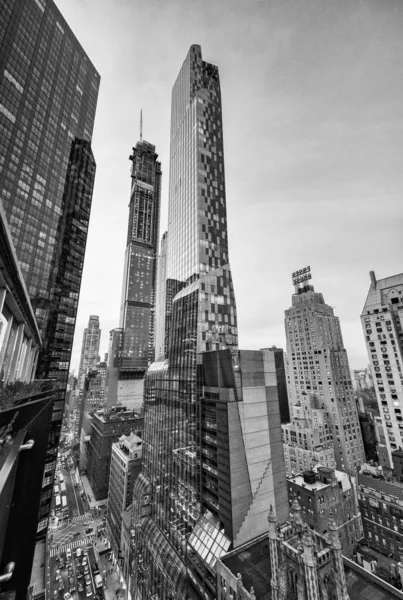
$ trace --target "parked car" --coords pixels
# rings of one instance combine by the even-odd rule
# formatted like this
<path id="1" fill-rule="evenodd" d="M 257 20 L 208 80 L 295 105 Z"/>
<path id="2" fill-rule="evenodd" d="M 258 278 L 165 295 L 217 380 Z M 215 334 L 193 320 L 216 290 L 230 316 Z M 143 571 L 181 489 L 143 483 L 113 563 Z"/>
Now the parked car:
<path id="1" fill-rule="evenodd" d="M 58 590 L 60 591 L 64 591 L 65 588 L 64 583 L 62 579 L 59 579 L 58 586 Z"/>
<path id="2" fill-rule="evenodd" d="M 69 592 L 71 593 L 76 591 L 75 580 L 74 582 L 74 577 L 69 577 Z"/>
<path id="3" fill-rule="evenodd" d="M 85 554 L 82 559 L 82 564 L 83 566 L 87 564 L 88 560 L 87 556 Z"/>
<path id="4" fill-rule="evenodd" d="M 92 590 L 91 585 L 87 585 L 86 588 L 86 596 L 88 597 L 92 595 Z"/>
<path id="5" fill-rule="evenodd" d="M 89 574 L 87 573 L 84 578 L 85 580 L 86 585 L 90 585 L 91 583 L 91 579 Z"/>
<path id="6" fill-rule="evenodd" d="M 77 588 L 79 592 L 83 592 L 84 590 L 84 585 L 82 581 L 80 579 L 77 584 Z"/>
<path id="7" fill-rule="evenodd" d="M 70 593 L 68 592 L 64 594 L 64 600 L 72 600 L 72 597 Z"/>

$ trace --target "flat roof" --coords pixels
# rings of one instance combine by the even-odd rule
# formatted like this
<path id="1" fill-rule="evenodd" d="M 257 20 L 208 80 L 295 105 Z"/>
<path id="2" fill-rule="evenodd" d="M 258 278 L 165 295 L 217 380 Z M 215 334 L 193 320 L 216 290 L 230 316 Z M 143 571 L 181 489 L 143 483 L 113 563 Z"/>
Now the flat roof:
<path id="1" fill-rule="evenodd" d="M 345 566 L 346 579 L 347 583 L 347 589 L 351 600 L 393 600 L 390 592 L 384 589 L 379 585 L 369 580 L 362 574 Z M 393 597 L 400 598 L 397 595 Z M 397 594 L 398 590 L 396 590 Z"/>
<path id="2" fill-rule="evenodd" d="M 294 483 L 300 486 L 313 491 L 322 489 L 327 487 L 331 485 L 331 483 L 324 483 L 318 480 L 313 483 L 308 483 L 304 481 L 303 473 L 293 476 L 287 477 L 287 481 Z M 329 469 L 334 473 L 338 483 L 342 483 L 343 491 L 351 488 L 350 482 L 346 473 L 339 471 L 335 469 Z M 325 475 L 325 471 L 321 471 L 322 465 L 317 465 L 312 470 L 315 476 L 319 476 L 320 471 Z M 328 469 L 327 467 L 323 467 L 323 469 Z"/>
<path id="3" fill-rule="evenodd" d="M 126 420 L 129 418 L 134 419 L 142 419 L 143 416 L 131 410 L 111 411 L 105 412 L 105 409 L 100 409 L 102 410 L 97 411 L 93 414 L 93 418 L 97 417 L 96 418 L 103 423 L 107 423 Z"/>
<path id="4" fill-rule="evenodd" d="M 320 481 L 316 481 L 313 483 L 308 483 L 304 481 L 304 477 L 301 475 L 290 477 L 286 479 L 291 483 L 294 483 L 301 487 L 304 487 L 304 489 L 308 489 L 314 491 L 321 490 L 321 489 L 329 487 L 331 484 L 328 483 L 326 484 Z"/>
<path id="5" fill-rule="evenodd" d="M 228 557 L 222 557 L 221 562 L 236 576 L 239 572 L 242 577 L 242 581 L 244 588 L 248 591 L 254 586 L 256 598 L 259 600 L 271 600 L 270 580 L 271 576 L 269 545 L 269 541 L 268 537 L 263 537 L 254 544 L 239 552 Z"/>

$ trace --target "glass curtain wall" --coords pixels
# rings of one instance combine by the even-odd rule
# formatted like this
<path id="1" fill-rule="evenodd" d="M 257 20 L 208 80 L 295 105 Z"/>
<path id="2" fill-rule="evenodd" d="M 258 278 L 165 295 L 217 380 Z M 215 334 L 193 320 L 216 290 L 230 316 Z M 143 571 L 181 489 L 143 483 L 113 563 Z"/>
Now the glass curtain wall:
<path id="1" fill-rule="evenodd" d="M 202 527 L 211 527 L 209 512 L 203 503 L 201 475 L 201 422 L 200 411 L 203 383 L 202 352 L 228 348 L 237 350 L 237 328 L 235 299 L 228 257 L 228 250 L 220 83 L 217 67 L 203 61 L 200 46 L 191 46 L 172 92 L 170 186 L 167 265 L 166 317 L 165 322 L 166 356 L 151 365 L 145 379 L 145 420 L 143 454 L 143 472 L 135 486 L 133 529 L 134 533 L 133 594 L 134 598 L 146 598 L 158 594 L 159 599 L 213 598 L 213 592 L 194 576 L 189 559 L 189 539 L 197 524 L 203 523 Z"/>

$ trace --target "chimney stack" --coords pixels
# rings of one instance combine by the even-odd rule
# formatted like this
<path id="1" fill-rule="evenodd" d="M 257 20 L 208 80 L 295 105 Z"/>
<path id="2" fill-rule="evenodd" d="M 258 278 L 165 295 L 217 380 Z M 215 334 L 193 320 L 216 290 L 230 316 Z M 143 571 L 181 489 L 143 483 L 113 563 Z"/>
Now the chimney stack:
<path id="1" fill-rule="evenodd" d="M 376 287 L 376 282 L 377 284 L 375 273 L 374 271 L 370 271 L 370 276 L 371 282 L 374 287 Z"/>

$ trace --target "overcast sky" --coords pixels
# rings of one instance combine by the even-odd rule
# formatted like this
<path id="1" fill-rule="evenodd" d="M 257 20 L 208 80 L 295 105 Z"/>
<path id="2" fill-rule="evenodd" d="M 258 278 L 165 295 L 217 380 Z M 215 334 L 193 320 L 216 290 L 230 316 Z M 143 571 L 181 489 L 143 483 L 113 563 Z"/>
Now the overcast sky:
<path id="1" fill-rule="evenodd" d="M 144 139 L 156 146 L 163 169 L 161 234 L 167 226 L 171 89 L 191 44 L 201 44 L 204 59 L 219 66 L 222 91 L 228 222 L 231 264 L 237 301 L 240 348 L 253 349 L 275 345 L 285 347 L 284 310 L 291 305 L 291 272 L 310 264 L 314 285 L 339 317 L 352 369 L 366 366 L 368 361 L 359 317 L 370 285 L 369 270 L 374 270 L 378 279 L 402 272 L 403 161 L 403 3 L 399 0 L 60 0 L 56 3 L 102 77 L 93 140 L 97 171 L 71 368 L 77 372 L 83 332 L 90 314 L 99 314 L 102 329 L 101 356 L 107 351 L 109 331 L 118 325 L 128 213 L 131 149 L 139 139 L 139 113 L 143 109 Z"/>

